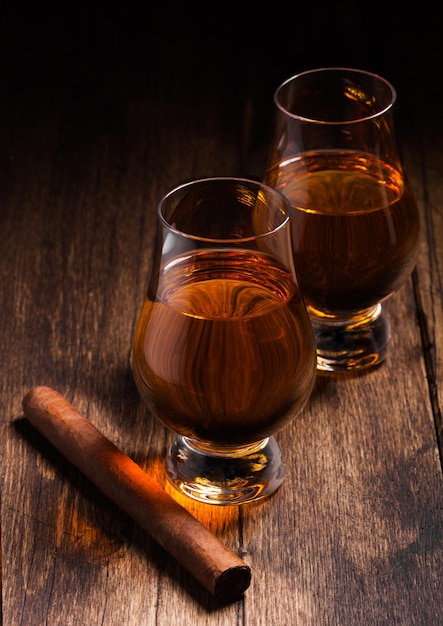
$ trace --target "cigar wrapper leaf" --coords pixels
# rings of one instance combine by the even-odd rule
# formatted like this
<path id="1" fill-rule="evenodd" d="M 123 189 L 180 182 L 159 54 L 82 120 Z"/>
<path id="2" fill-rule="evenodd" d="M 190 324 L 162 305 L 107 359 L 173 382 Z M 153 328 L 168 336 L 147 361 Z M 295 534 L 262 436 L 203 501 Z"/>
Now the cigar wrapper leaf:
<path id="1" fill-rule="evenodd" d="M 250 567 L 241 559 L 219 541 L 217 537 L 171 497 L 134 462 L 103 435 L 62 396 L 52 388 L 41 386 L 28 391 L 22 402 L 24 413 L 29 422 L 38 430 L 75 466 L 111 500 L 127 514 L 186 569 L 212 594 L 221 602 L 228 602 L 238 599 L 249 586 L 251 578 Z"/>

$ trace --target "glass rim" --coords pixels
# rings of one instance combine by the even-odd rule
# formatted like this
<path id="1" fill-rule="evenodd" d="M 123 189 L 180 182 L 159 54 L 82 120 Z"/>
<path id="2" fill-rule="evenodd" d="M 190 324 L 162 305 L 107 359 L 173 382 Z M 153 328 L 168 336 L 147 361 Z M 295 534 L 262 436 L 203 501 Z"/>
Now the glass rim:
<path id="1" fill-rule="evenodd" d="M 299 121 L 334 126 L 340 126 L 358 123 L 376 119 L 386 114 L 389 110 L 393 108 L 397 98 L 397 93 L 395 88 L 390 81 L 378 74 L 370 71 L 351 67 L 339 66 L 333 66 L 331 67 L 326 66 L 317 68 L 306 70 L 293 75 L 281 82 L 274 92 L 274 101 L 278 109 L 287 116 Z M 283 89 L 300 78 L 318 73 L 335 72 L 339 71 L 361 75 L 375 79 L 387 87 L 391 95 L 389 103 L 379 110 L 369 115 L 348 120 L 333 121 L 307 117 L 290 111 L 280 102 L 279 97 Z"/>
<path id="2" fill-rule="evenodd" d="M 157 212 L 160 223 L 170 231 L 183 237 L 191 240 L 209 243 L 226 244 L 237 244 L 246 243 L 269 237 L 282 229 L 289 223 L 291 215 L 291 206 L 289 200 L 279 191 L 273 188 L 261 181 L 242 177 L 228 176 L 213 176 L 194 179 L 178 185 L 162 196 L 158 204 Z M 171 224 L 164 215 L 163 210 L 168 200 L 173 196 L 186 189 L 206 183 L 213 183 L 217 183 L 221 182 L 246 185 L 257 190 L 257 195 L 261 188 L 270 195 L 276 198 L 280 201 L 280 206 L 285 208 L 284 214 L 281 212 L 281 221 L 274 227 L 254 235 L 249 235 L 244 237 L 222 238 L 212 238 L 194 234 L 180 229 Z"/>

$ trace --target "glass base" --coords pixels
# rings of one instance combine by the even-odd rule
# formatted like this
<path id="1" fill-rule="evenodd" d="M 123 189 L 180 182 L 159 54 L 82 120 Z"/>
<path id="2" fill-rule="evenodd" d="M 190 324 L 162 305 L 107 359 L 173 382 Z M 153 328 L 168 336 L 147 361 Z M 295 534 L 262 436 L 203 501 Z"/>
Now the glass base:
<path id="1" fill-rule="evenodd" d="M 198 501 L 211 504 L 224 505 L 241 504 L 263 498 L 276 491 L 284 479 L 285 471 L 279 447 L 273 436 L 254 443 L 241 446 L 212 447 L 179 435 L 174 442 L 166 458 L 165 465 L 166 477 L 173 486 L 184 494 Z"/>
<path id="2" fill-rule="evenodd" d="M 390 324 L 382 308 L 381 303 L 352 317 L 322 316 L 313 310 L 309 310 L 317 344 L 317 370 L 330 373 L 355 372 L 371 369 L 382 363 L 386 357 L 390 336 Z"/>

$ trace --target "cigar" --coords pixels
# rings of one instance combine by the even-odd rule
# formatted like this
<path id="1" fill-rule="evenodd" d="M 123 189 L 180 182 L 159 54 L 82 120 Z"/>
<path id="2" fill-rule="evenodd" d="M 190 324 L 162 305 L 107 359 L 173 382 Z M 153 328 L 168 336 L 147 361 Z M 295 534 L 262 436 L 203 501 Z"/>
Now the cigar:
<path id="1" fill-rule="evenodd" d="M 23 399 L 24 414 L 31 424 L 45 436 L 59 451 L 111 500 L 127 514 L 186 569 L 212 594 L 222 603 L 238 600 L 251 583 L 251 569 L 246 563 L 219 541 L 217 537 L 171 497 L 134 462 L 103 435 L 64 398 L 52 388 L 39 386 L 28 392 Z"/>

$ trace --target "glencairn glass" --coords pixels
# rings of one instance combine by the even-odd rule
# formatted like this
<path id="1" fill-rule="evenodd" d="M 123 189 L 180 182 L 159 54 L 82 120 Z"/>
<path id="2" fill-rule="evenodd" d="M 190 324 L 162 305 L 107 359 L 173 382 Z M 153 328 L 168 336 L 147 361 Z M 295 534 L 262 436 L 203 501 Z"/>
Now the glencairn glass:
<path id="1" fill-rule="evenodd" d="M 316 334 L 318 370 L 326 372 L 344 372 L 366 370 L 382 363 L 387 354 L 391 331 L 382 303 L 401 287 L 414 268 L 419 248 L 420 221 L 417 207 L 400 160 L 396 143 L 393 116 L 396 92 L 393 86 L 384 78 L 366 71 L 346 68 L 320 68 L 295 75 L 279 86 L 275 93 L 276 129 L 264 182 L 283 193 L 291 202 L 294 259 L 298 280 Z"/>
<path id="2" fill-rule="evenodd" d="M 296 281 L 291 246 L 290 205 L 282 194 L 258 181 L 221 177 L 195 180 L 173 189 L 159 203 L 155 249 L 147 293 L 133 338 L 132 369 L 141 398 L 155 416 L 177 435 L 165 459 L 166 477 L 179 491 L 199 501 L 217 504 L 237 504 L 268 496 L 281 485 L 285 472 L 280 450 L 274 435 L 299 413 L 308 401 L 316 375 L 315 339 L 307 311 Z"/>

